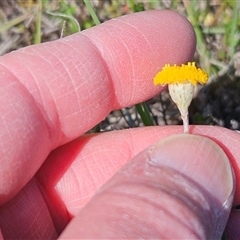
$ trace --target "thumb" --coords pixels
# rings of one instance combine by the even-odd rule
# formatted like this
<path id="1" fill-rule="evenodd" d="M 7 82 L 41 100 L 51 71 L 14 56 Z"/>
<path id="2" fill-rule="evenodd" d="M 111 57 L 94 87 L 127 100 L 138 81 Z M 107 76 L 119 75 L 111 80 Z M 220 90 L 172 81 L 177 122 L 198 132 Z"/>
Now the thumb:
<path id="1" fill-rule="evenodd" d="M 135 238 L 152 239 L 220 239 L 227 221 L 231 207 L 235 188 L 234 176 L 228 159 L 223 150 L 214 142 L 206 138 L 194 135 L 179 134 L 166 138 L 153 146 L 143 151 L 126 165 L 109 181 L 104 186 L 81 212 L 68 226 L 60 237 L 64 239 L 95 239 L 99 238 L 108 239 L 131 239 Z"/>

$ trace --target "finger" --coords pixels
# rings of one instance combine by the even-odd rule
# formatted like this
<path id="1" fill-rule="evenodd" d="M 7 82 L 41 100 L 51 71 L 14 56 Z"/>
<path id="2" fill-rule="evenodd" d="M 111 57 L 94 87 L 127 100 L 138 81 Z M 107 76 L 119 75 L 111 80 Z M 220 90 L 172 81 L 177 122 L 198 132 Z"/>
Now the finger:
<path id="1" fill-rule="evenodd" d="M 91 135 L 79 138 L 57 149 L 51 153 L 48 159 L 37 174 L 37 185 L 29 184 L 14 198 L 7 205 L 3 205 L 4 212 L 0 209 L 0 225 L 4 232 L 8 232 L 13 220 L 14 210 L 16 211 L 14 218 L 14 225 L 26 226 L 26 229 L 18 228 L 11 229 L 12 236 L 22 236 L 22 239 L 26 239 L 30 236 L 40 233 L 52 234 L 56 228 L 57 233 L 61 233 L 71 217 L 77 215 L 84 205 L 86 205 L 98 189 L 124 165 L 132 158 L 147 147 L 162 139 L 174 134 L 178 134 L 182 132 L 182 126 L 170 127 L 153 127 L 110 132 L 96 135 Z M 227 154 L 233 165 L 236 166 L 239 161 L 240 151 L 238 146 L 239 138 L 239 133 L 222 128 L 201 126 L 192 126 L 191 129 L 193 134 L 205 134 L 209 137 L 217 142 Z M 40 186 L 43 196 L 36 192 Z M 235 203 L 236 202 L 240 192 L 236 192 Z M 235 173 L 239 172 L 239 168 L 235 168 Z M 236 173 L 237 183 L 240 183 Z M 237 184 L 237 191 L 240 188 Z M 30 226 L 30 222 L 35 222 Z M 46 230 L 46 225 L 50 227 Z M 50 210 L 50 219 L 48 218 L 49 214 Z M 25 214 L 18 214 L 21 212 Z"/>
<path id="2" fill-rule="evenodd" d="M 3 239 L 45 239 L 43 240 L 52 239 L 56 239 L 60 234 L 56 232 L 54 223 L 52 219 L 45 201 L 38 187 L 38 182 L 33 178 L 30 182 L 29 181 L 20 192 L 13 198 L 8 202 L 0 206 L 0 222 L 1 232 L 3 236 L 2 240 Z"/>
<path id="3" fill-rule="evenodd" d="M 99 238 L 110 239 L 131 239 L 135 238 L 154 239 L 158 238 L 163 239 L 220 239 L 228 218 L 234 194 L 235 184 L 232 169 L 226 154 L 217 144 L 209 139 L 195 135 L 180 134 L 172 136 L 161 141 L 139 154 L 125 166 L 102 188 L 82 211 L 70 223 L 59 239 L 95 239 Z"/>
<path id="4" fill-rule="evenodd" d="M 190 24 L 183 16 L 171 11 L 150 11 L 127 16 L 108 22 L 89 30 L 53 42 L 22 49 L 0 58 L 1 85 L 0 104 L 1 120 L 0 130 L 1 136 L 1 166 L 3 166 L 0 177 L 0 203 L 4 202 L 15 194 L 34 174 L 52 149 L 77 137 L 92 127 L 105 117 L 112 109 L 131 105 L 137 102 L 145 100 L 151 97 L 162 89 L 153 86 L 152 80 L 157 71 L 166 63 L 181 63 L 192 59 L 195 47 L 195 34 Z"/>
<path id="5" fill-rule="evenodd" d="M 76 215 L 89 201 L 98 189 L 110 178 L 125 164 L 142 150 L 153 144 L 157 141 L 174 134 L 178 134 L 182 132 L 182 126 L 169 126 L 167 127 L 151 127 L 139 129 L 132 129 L 120 131 L 109 132 L 101 134 L 84 136 L 66 145 L 59 148 L 52 152 L 38 173 L 38 180 L 45 190 L 45 195 L 49 197 L 49 209 L 52 209 L 53 215 L 56 211 L 56 207 L 64 205 L 71 215 Z M 238 146 L 240 137 L 239 133 L 223 128 L 207 126 L 191 126 L 192 133 L 205 136 L 216 142 L 225 152 L 230 160 L 235 172 L 236 184 L 237 182 L 234 206 L 240 205 L 240 150 Z M 54 219 L 59 219 L 57 215 Z"/>

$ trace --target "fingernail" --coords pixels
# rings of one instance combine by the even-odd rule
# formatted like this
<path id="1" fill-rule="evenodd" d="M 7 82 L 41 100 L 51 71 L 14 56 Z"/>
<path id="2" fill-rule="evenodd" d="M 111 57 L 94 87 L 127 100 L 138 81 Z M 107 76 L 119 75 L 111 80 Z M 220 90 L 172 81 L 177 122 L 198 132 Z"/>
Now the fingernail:
<path id="1" fill-rule="evenodd" d="M 188 134 L 181 134 L 166 138 L 159 142 L 149 149 L 147 153 L 150 165 L 163 167 L 171 169 L 172 181 L 189 194 L 190 199 L 199 198 L 196 202 L 200 202 L 202 205 L 202 211 L 208 211 L 212 214 L 211 219 L 206 219 L 205 223 L 210 221 L 212 225 L 210 231 L 215 229 L 213 235 L 209 236 L 212 239 L 217 239 L 222 236 L 214 235 L 218 231 L 222 232 L 226 224 L 231 207 L 235 191 L 235 183 L 234 174 L 229 159 L 221 147 L 213 141 L 205 137 Z M 202 214 L 206 218 L 207 215 Z"/>
<path id="2" fill-rule="evenodd" d="M 208 138 L 196 135 L 186 134 L 179 134 L 164 139 L 153 146 L 149 151 L 151 162 L 151 164 L 162 165 L 169 165 L 180 173 L 196 181 L 201 186 L 205 188 L 223 203 L 233 194 L 234 186 L 234 177 L 231 165 L 227 156 L 221 147 Z M 220 186 L 217 189 L 216 186 Z"/>

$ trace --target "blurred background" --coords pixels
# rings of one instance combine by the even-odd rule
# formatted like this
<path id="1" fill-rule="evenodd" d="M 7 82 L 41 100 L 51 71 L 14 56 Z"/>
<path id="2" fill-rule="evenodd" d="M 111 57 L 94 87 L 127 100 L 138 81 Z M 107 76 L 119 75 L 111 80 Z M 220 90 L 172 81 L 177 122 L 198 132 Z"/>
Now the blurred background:
<path id="1" fill-rule="evenodd" d="M 4 54 L 29 45 L 55 40 L 83 30 L 113 18 L 136 12 L 154 9 L 172 9 L 185 16 L 192 24 L 195 30 L 197 38 L 197 49 L 193 60 L 210 75 L 208 85 L 199 87 L 189 109 L 190 124 L 213 125 L 222 126 L 236 131 L 240 129 L 240 6 L 240 0 L 203 0 L 197 1 L 155 0 L 36 0 L 0 0 L 0 55 Z M 167 90 L 160 95 L 138 105 L 111 112 L 108 117 L 91 131 L 94 132 L 137 127 L 147 125 L 159 125 L 182 124 L 179 112 L 170 98 Z"/>

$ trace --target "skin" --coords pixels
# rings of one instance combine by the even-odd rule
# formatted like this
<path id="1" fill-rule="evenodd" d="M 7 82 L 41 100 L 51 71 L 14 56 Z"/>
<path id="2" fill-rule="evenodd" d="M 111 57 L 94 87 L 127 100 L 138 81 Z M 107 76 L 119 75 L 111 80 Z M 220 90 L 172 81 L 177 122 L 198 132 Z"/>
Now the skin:
<path id="1" fill-rule="evenodd" d="M 0 128 L 1 139 L 0 180 L 0 222 L 2 238 L 24 239 L 109 238 L 188 238 L 216 239 L 220 237 L 227 222 L 227 232 L 229 239 L 239 239 L 238 220 L 239 213 L 233 209 L 228 221 L 230 209 L 240 203 L 239 178 L 240 153 L 239 146 L 239 133 L 222 128 L 209 126 L 190 126 L 190 135 L 180 135 L 183 126 L 150 127 L 88 135 L 82 135 L 88 130 L 106 117 L 110 111 L 135 104 L 148 99 L 161 92 L 163 88 L 154 86 L 152 79 L 165 63 L 180 64 L 191 60 L 196 46 L 195 34 L 189 22 L 177 13 L 169 11 L 153 11 L 130 15 L 107 22 L 99 26 L 54 42 L 28 47 L 6 55 L 0 59 L 0 102 L 1 121 Z M 144 150 L 156 142 L 160 142 L 150 149 Z"/>

